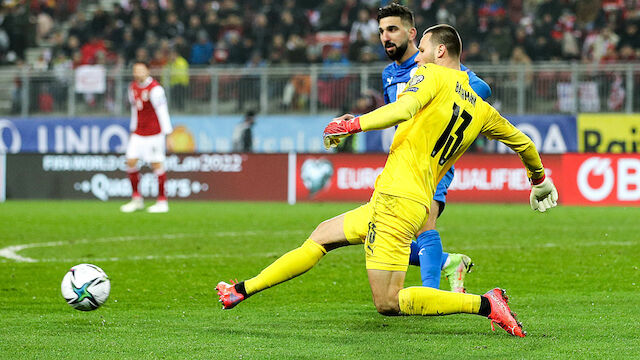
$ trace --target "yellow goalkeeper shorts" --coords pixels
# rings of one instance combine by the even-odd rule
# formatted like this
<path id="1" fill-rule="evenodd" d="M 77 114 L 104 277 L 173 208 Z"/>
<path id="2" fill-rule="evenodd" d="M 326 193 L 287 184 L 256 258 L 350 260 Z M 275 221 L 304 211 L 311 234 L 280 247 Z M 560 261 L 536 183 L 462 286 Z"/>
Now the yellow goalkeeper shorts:
<path id="1" fill-rule="evenodd" d="M 415 235 L 421 228 L 426 220 L 428 212 L 425 206 L 415 201 L 386 194 L 374 193 L 370 202 L 345 214 L 344 225 L 345 236 L 351 244 L 364 243 L 366 259 L 366 268 L 370 269 L 394 271 L 406 271 L 408 266 L 411 242 Z"/>

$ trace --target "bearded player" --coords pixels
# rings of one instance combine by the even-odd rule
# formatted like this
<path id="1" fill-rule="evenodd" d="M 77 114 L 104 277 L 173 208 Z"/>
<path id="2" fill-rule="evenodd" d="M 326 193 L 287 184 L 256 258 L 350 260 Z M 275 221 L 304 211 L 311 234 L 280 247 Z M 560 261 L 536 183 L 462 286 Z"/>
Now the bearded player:
<path id="1" fill-rule="evenodd" d="M 422 284 L 427 287 L 439 288 L 441 270 L 448 280 L 452 292 L 465 292 L 464 282 L 466 273 L 470 271 L 473 264 L 468 256 L 461 254 L 450 254 L 443 252 L 440 235 L 436 228 L 436 221 L 445 208 L 447 191 L 454 177 L 453 165 L 437 186 L 428 220 L 415 241 L 411 243 L 410 265 L 420 265 Z M 415 58 L 418 54 L 418 49 L 415 44 L 415 40 L 417 33 L 412 12 L 406 7 L 396 3 L 392 3 L 378 10 L 378 16 L 380 40 L 389 58 L 394 61 L 383 70 L 382 76 L 385 104 L 396 101 L 418 68 Z M 461 64 L 461 70 L 468 74 L 470 86 L 484 101 L 491 95 L 491 88 L 473 72 Z M 383 148 L 388 151 L 395 132 L 395 126 L 381 131 Z"/>
<path id="2" fill-rule="evenodd" d="M 158 189 L 157 202 L 146 210 L 151 213 L 165 213 L 170 211 L 165 193 L 166 172 L 164 167 L 166 140 L 166 136 L 172 132 L 172 126 L 170 120 L 165 92 L 161 85 L 151 77 L 148 67 L 145 63 L 138 62 L 133 65 L 133 76 L 134 80 L 129 86 L 129 98 L 131 106 L 131 114 L 130 127 L 131 133 L 125 156 L 127 165 L 127 171 L 132 187 L 132 200 L 119 208 L 123 212 L 128 213 L 144 209 L 143 199 L 138 189 L 140 176 L 139 159 L 151 164 L 152 169 L 157 178 Z"/>

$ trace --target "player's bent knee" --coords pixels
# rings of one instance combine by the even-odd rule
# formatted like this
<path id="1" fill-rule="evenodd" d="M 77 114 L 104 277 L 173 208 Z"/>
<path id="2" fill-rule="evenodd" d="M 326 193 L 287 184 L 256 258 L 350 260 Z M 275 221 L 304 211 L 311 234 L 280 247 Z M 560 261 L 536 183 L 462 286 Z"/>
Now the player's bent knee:
<path id="1" fill-rule="evenodd" d="M 375 302 L 376 309 L 381 315 L 388 316 L 394 316 L 399 315 L 400 310 L 399 305 L 397 301 L 377 301 L 379 302 Z"/>
<path id="2" fill-rule="evenodd" d="M 314 242 L 323 247 L 327 252 L 337 248 L 349 245 L 349 242 L 344 237 L 344 233 L 342 227 L 342 222 L 336 221 L 338 219 L 334 218 L 321 222 L 311 234 L 310 237 Z"/>
<path id="3" fill-rule="evenodd" d="M 400 311 L 399 301 L 398 300 L 398 296 L 393 296 L 389 294 L 385 296 L 374 296 L 374 304 L 378 312 L 383 315 L 387 316 L 391 316 L 398 315 Z"/>

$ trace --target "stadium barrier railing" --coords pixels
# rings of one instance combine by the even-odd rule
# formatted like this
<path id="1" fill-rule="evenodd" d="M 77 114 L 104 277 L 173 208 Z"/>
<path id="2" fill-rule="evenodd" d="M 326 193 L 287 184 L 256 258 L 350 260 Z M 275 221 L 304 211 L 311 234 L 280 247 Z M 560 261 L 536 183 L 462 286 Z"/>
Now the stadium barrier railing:
<path id="1" fill-rule="evenodd" d="M 330 66 L 317 64 L 306 66 L 224 67 L 190 68 L 187 75 L 172 73 L 167 69 L 154 69 L 152 75 L 165 86 L 172 114 L 215 115 L 241 114 L 251 108 L 263 114 L 335 114 L 351 110 L 359 105 L 358 100 L 376 98 L 379 104 L 382 91 L 381 71 L 385 64 L 341 66 Z M 640 64 L 591 64 L 537 63 L 532 65 L 522 64 L 468 65 L 491 85 L 493 93 L 490 102 L 504 114 L 543 114 L 603 112 L 624 113 L 640 112 Z M 56 69 L 44 71 L 29 69 L 0 69 L 0 93 L 4 94 L 0 103 L 0 115 L 26 116 L 128 116 L 127 87 L 131 80 L 131 69 L 103 69 L 99 65 L 80 69 Z"/>

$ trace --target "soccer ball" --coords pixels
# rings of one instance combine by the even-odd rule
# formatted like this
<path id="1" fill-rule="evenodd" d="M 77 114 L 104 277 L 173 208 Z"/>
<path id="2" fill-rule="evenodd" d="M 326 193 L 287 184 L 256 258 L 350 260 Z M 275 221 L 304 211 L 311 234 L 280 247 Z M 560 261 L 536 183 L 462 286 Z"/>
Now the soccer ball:
<path id="1" fill-rule="evenodd" d="M 96 309 L 106 302 L 110 292 L 110 280 L 104 271 L 100 268 L 91 264 L 79 264 L 71 268 L 64 277 L 61 284 L 61 289 L 62 295 L 70 306 L 78 310 L 85 311 L 90 311 Z"/>

